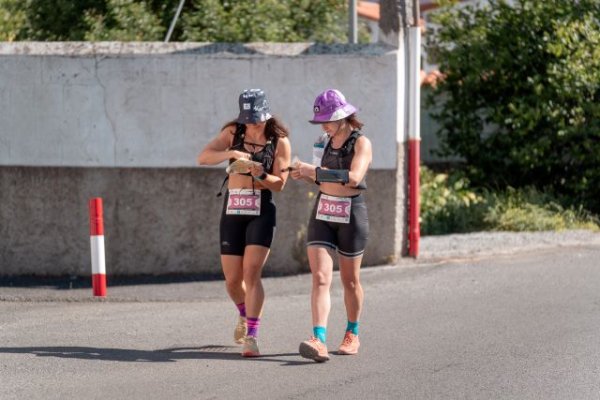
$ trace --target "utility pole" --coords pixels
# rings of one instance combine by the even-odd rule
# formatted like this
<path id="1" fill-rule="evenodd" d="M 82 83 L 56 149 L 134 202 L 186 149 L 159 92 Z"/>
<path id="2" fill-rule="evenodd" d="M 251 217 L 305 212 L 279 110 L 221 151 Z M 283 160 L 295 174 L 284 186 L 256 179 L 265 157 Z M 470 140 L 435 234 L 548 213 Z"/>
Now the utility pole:
<path id="1" fill-rule="evenodd" d="M 420 99 L 421 95 L 420 90 L 421 52 L 421 37 L 419 5 L 419 0 L 412 0 L 412 22 L 408 27 L 409 57 L 408 64 L 408 126 L 409 148 L 409 256 L 418 257 L 420 236 L 420 144 L 421 140 L 420 129 Z"/>
<path id="2" fill-rule="evenodd" d="M 402 230 L 408 237 L 406 243 L 403 236 L 401 253 L 414 257 L 418 257 L 420 236 L 420 177 L 420 86 L 421 32 L 419 24 L 420 17 L 419 13 L 420 5 L 419 0 L 380 0 L 380 41 L 397 48 L 398 58 L 397 84 L 396 88 L 397 110 L 398 176 L 404 177 L 407 169 L 408 184 L 402 188 L 403 194 L 408 188 L 408 198 L 402 197 L 403 204 L 406 208 L 407 218 L 396 221 L 397 230 Z M 405 153 L 408 146 L 408 154 Z"/>

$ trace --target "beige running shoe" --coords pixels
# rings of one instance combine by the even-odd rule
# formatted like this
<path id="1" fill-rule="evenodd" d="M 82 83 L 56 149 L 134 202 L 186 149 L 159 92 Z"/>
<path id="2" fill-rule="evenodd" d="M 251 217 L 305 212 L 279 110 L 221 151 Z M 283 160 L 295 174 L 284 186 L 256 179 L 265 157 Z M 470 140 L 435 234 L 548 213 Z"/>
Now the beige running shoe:
<path id="1" fill-rule="evenodd" d="M 246 336 L 243 341 L 242 353 L 241 353 L 243 357 L 259 357 L 260 353 L 258 347 L 256 338 L 252 336 Z"/>
<path id="2" fill-rule="evenodd" d="M 246 335 L 247 329 L 247 325 L 246 318 L 241 316 L 240 315 L 236 326 L 234 332 L 234 339 L 235 343 L 239 344 L 243 344 L 244 343 L 244 339 Z"/>
<path id="3" fill-rule="evenodd" d="M 357 354 L 360 344 L 358 336 L 353 334 L 349 331 L 347 331 L 341 344 L 338 350 L 338 354 L 347 355 L 353 355 Z"/>
<path id="4" fill-rule="evenodd" d="M 313 336 L 310 339 L 301 343 L 299 347 L 299 352 L 302 357 L 313 360 L 317 362 L 324 362 L 330 359 L 326 345 Z"/>

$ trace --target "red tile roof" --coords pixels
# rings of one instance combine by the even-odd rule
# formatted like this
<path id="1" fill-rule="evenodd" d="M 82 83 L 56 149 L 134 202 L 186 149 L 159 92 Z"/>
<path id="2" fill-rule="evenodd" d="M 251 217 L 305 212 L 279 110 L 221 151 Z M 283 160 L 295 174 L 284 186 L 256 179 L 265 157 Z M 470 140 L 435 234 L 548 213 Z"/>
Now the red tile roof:
<path id="1" fill-rule="evenodd" d="M 364 1 L 357 1 L 357 12 L 360 17 L 374 21 L 379 21 L 380 13 L 380 6 L 378 2 Z M 436 0 L 420 0 L 420 11 L 423 12 L 429 11 L 438 7 Z"/>
<path id="2" fill-rule="evenodd" d="M 379 21 L 380 13 L 380 7 L 379 3 L 370 2 L 366 1 L 357 1 L 357 12 L 358 16 L 374 21 Z"/>

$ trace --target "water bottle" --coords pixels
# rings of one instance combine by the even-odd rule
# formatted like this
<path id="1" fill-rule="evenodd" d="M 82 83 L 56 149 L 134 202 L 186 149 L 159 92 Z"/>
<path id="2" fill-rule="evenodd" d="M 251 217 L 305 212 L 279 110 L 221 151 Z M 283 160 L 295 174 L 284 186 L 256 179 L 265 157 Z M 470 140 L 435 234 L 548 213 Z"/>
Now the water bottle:
<path id="1" fill-rule="evenodd" d="M 318 167 L 320 167 L 325 148 L 329 139 L 328 135 L 326 133 L 322 133 L 313 144 L 313 155 L 312 164 Z"/>

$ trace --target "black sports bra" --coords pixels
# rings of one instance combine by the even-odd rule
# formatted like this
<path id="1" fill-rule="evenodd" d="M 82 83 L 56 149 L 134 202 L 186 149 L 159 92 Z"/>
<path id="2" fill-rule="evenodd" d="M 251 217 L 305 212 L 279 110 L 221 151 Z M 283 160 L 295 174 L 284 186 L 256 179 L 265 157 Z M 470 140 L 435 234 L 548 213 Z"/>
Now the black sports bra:
<path id="1" fill-rule="evenodd" d="M 331 169 L 350 169 L 355 152 L 354 153 L 354 148 L 356 141 L 361 135 L 360 131 L 353 131 L 348 138 L 340 148 L 334 149 L 331 145 L 331 139 L 328 143 L 324 151 L 324 152 L 320 166 Z M 367 189 L 366 178 L 365 178 L 355 187 L 362 190 Z"/>
<path id="2" fill-rule="evenodd" d="M 246 128 L 244 124 L 236 124 L 236 129 L 232 145 L 229 149 L 236 150 L 251 154 L 251 160 L 259 162 L 262 164 L 265 171 L 270 174 L 273 172 L 273 166 L 277 141 L 277 137 L 273 137 L 268 139 L 265 145 L 256 144 L 244 141 Z M 246 149 L 245 144 L 257 147 L 262 147 L 262 149 L 256 152 L 251 152 Z M 230 165 L 234 160 L 230 160 Z"/>

